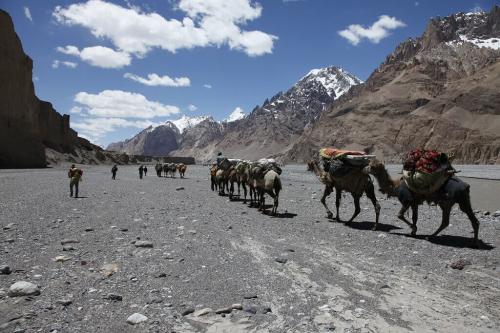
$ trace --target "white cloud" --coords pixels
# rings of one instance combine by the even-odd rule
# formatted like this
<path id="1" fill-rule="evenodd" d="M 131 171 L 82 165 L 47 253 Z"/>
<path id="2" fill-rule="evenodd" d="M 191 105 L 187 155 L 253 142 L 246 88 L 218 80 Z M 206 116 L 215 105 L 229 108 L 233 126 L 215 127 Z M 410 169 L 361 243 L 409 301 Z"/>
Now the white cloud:
<path id="1" fill-rule="evenodd" d="M 32 22 L 33 22 L 33 20 L 29 7 L 25 7 L 23 8 L 24 10 L 24 14 L 26 18 Z"/>
<path id="2" fill-rule="evenodd" d="M 104 90 L 97 94 L 92 94 L 85 92 L 80 92 L 75 95 L 74 101 L 80 104 L 83 111 L 94 117 L 127 118 L 139 118 L 148 119 L 163 116 L 167 116 L 179 113 L 179 108 L 175 106 L 163 104 L 155 101 L 151 101 L 141 94 L 117 90 Z"/>
<path id="3" fill-rule="evenodd" d="M 358 45 L 363 38 L 367 39 L 371 42 L 377 44 L 383 39 L 389 36 L 389 31 L 398 28 L 407 26 L 406 24 L 399 20 L 394 17 L 390 17 L 386 15 L 381 15 L 377 21 L 373 23 L 370 27 L 366 28 L 358 24 L 349 25 L 347 29 L 338 32 L 340 36 L 346 38 L 350 43 L 354 45 Z"/>
<path id="4" fill-rule="evenodd" d="M 79 114 L 82 112 L 82 107 L 76 106 L 75 106 L 70 109 L 70 113 Z"/>
<path id="5" fill-rule="evenodd" d="M 104 68 L 119 68 L 130 65 L 131 61 L 131 56 L 127 53 L 113 50 L 113 49 L 101 46 L 96 46 L 83 48 L 81 51 L 76 47 L 71 45 L 68 45 L 64 47 L 57 47 L 56 50 L 62 53 L 79 57 L 81 60 L 86 62 L 93 66 Z"/>
<path id="6" fill-rule="evenodd" d="M 56 50 L 61 53 L 69 55 L 80 56 L 80 52 L 78 48 L 76 46 L 70 45 L 68 45 L 64 47 L 57 47 Z"/>
<path id="7" fill-rule="evenodd" d="M 193 112 L 196 111 L 198 109 L 195 105 L 191 104 L 190 105 L 189 104 L 187 108 L 188 110 L 189 111 Z"/>
<path id="8" fill-rule="evenodd" d="M 77 63 L 66 61 L 64 61 L 54 60 L 52 64 L 52 68 L 56 69 L 60 67 L 60 65 L 62 65 L 69 68 L 75 68 L 77 67 Z"/>
<path id="9" fill-rule="evenodd" d="M 212 85 L 208 84 L 204 84 L 203 87 L 209 89 L 213 88 L 212 87 Z"/>
<path id="10" fill-rule="evenodd" d="M 168 75 L 160 76 L 154 73 L 148 74 L 146 78 L 141 77 L 134 74 L 128 73 L 124 73 L 124 77 L 143 84 L 149 86 L 156 86 L 179 87 L 190 87 L 190 79 L 186 77 L 174 78 L 170 78 Z"/>
<path id="11" fill-rule="evenodd" d="M 228 45 L 230 49 L 240 50 L 250 56 L 257 56 L 272 53 L 274 42 L 278 37 L 259 31 L 243 31 L 240 26 L 261 16 L 262 12 L 261 5 L 250 0 L 182 0 L 178 2 L 177 8 L 188 15 L 180 20 L 176 19 L 167 19 L 155 12 L 146 13 L 137 7 L 126 8 L 115 4 L 97 0 L 90 0 L 85 3 L 72 4 L 66 7 L 57 6 L 52 14 L 59 23 L 70 25 L 78 25 L 87 28 L 96 37 L 109 39 L 119 51 L 141 57 L 146 55 L 152 48 L 159 48 L 174 53 L 178 50 L 202 47 Z"/>
<path id="12" fill-rule="evenodd" d="M 81 136 L 86 138 L 91 141 L 96 142 L 101 138 L 108 133 L 112 132 L 119 128 L 133 127 L 143 129 L 151 125 L 154 125 L 154 123 L 148 120 L 136 120 L 132 121 L 125 119 L 112 117 L 110 118 L 86 118 L 79 120 L 81 121 L 73 122 L 72 123 L 71 127 L 77 130 Z"/>

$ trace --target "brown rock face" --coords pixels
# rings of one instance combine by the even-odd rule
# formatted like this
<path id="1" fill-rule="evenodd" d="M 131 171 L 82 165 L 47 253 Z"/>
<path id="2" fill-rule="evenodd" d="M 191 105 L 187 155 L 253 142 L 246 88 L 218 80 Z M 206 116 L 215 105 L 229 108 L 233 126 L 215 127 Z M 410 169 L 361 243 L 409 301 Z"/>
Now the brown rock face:
<path id="1" fill-rule="evenodd" d="M 500 50 L 476 46 L 483 45 L 485 40 L 500 40 L 500 8 L 495 6 L 490 13 L 468 14 L 459 13 L 449 17 L 432 19 L 422 37 L 402 43 L 370 77 L 365 84 L 358 86 L 332 105 L 328 111 L 324 112 L 311 128 L 305 131 L 282 159 L 290 161 L 304 161 L 316 155 L 318 148 L 329 145 L 346 148 L 364 149 L 378 155 L 387 161 L 400 162 L 402 154 L 415 147 L 431 148 L 455 154 L 457 163 L 500 163 Z M 474 40 L 476 45 L 466 40 Z"/>
<path id="2" fill-rule="evenodd" d="M 0 10 L 0 78 L 0 137 L 0 167 L 46 167 L 45 148 L 49 148 L 63 152 L 71 151 L 75 146 L 80 145 L 91 146 L 86 140 L 78 138 L 77 133 L 69 127 L 69 115 L 61 115 L 55 111 L 50 103 L 41 101 L 35 96 L 32 78 L 32 60 L 24 52 L 19 38 L 15 32 L 12 20 L 6 11 Z"/>

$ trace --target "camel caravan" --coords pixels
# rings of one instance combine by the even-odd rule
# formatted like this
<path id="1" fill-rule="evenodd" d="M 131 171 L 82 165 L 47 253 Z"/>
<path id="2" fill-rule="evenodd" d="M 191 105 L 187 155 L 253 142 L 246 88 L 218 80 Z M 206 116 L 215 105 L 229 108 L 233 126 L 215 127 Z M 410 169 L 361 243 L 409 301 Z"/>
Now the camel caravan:
<path id="1" fill-rule="evenodd" d="M 360 212 L 360 199 L 364 193 L 373 204 L 375 212 L 375 223 L 372 230 L 377 230 L 380 213 L 380 206 L 375 195 L 374 184 L 370 176 L 374 177 L 378 183 L 380 191 L 390 197 L 396 197 L 402 205 L 397 217 L 411 227 L 411 235 L 415 236 L 417 231 L 418 207 L 425 202 L 438 205 L 442 211 L 442 218 L 441 225 L 431 236 L 436 236 L 448 226 L 452 207 L 456 204 L 468 217 L 473 227 L 473 246 L 478 246 L 479 221 L 475 216 L 471 206 L 470 195 L 470 186 L 454 175 L 458 172 L 451 166 L 451 159 L 446 154 L 431 150 L 415 149 L 408 153 L 403 162 L 403 176 L 396 179 L 391 178 L 384 164 L 371 155 L 359 151 L 341 150 L 330 148 L 324 148 L 319 151 L 320 161 L 312 160 L 308 163 L 308 170 L 315 173 L 321 183 L 325 185 L 324 193 L 320 201 L 327 211 L 327 217 L 333 220 L 333 215 L 326 203 L 326 199 L 335 189 L 336 195 L 336 212 L 335 219 L 340 221 L 339 210 L 342 192 L 349 192 L 353 197 L 355 208 L 354 213 L 346 223 L 351 223 Z M 411 207 L 412 213 L 412 224 L 406 219 L 405 214 Z"/>
<path id="2" fill-rule="evenodd" d="M 155 166 L 155 170 L 158 177 L 167 177 L 174 178 L 176 177 L 176 173 L 179 172 L 179 174 L 180 178 L 184 178 L 187 167 L 184 163 L 157 163 Z"/>
<path id="3" fill-rule="evenodd" d="M 240 197 L 240 189 L 243 188 L 243 202 L 247 204 L 247 195 L 249 198 L 250 206 L 257 206 L 260 212 L 266 213 L 265 198 L 266 193 L 273 199 L 273 204 L 271 214 L 276 215 L 279 202 L 279 194 L 282 188 L 280 177 L 282 170 L 275 160 L 271 159 L 262 159 L 255 162 L 237 159 L 230 159 L 223 157 L 220 152 L 217 158 L 217 163 L 212 164 L 210 168 L 210 179 L 212 191 L 218 191 L 219 195 L 223 196 L 227 194 L 230 200 L 233 200 L 235 196 Z M 234 193 L 237 189 L 237 194 Z"/>

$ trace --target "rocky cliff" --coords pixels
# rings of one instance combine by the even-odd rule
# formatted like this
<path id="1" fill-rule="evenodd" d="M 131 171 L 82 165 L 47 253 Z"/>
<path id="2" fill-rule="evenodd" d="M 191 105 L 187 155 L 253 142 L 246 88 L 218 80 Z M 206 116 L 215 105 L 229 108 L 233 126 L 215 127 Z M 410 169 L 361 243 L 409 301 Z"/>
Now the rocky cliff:
<path id="1" fill-rule="evenodd" d="M 448 17 L 431 19 L 422 37 L 405 41 L 374 71 L 365 83 L 356 87 L 329 107 L 309 129 L 305 131 L 289 151 L 281 157 L 288 161 L 304 161 L 315 155 L 319 147 L 330 145 L 339 147 L 361 149 L 372 152 L 389 161 L 400 162 L 401 154 L 414 147 L 433 148 L 454 154 L 458 163 L 500 163 L 500 7 L 495 7 L 488 13 L 459 13 Z"/>
<path id="2" fill-rule="evenodd" d="M 43 167 L 47 164 L 45 152 L 46 147 L 62 153 L 72 152 L 77 146 L 91 151 L 95 147 L 85 140 L 78 137 L 76 132 L 70 128 L 70 120 L 68 115 L 61 115 L 55 111 L 50 103 L 39 100 L 35 94 L 32 79 L 32 71 L 33 63 L 31 58 L 24 53 L 20 39 L 15 32 L 12 20 L 7 12 L 0 10 L 0 78 L 0 121 L 0 167 Z"/>

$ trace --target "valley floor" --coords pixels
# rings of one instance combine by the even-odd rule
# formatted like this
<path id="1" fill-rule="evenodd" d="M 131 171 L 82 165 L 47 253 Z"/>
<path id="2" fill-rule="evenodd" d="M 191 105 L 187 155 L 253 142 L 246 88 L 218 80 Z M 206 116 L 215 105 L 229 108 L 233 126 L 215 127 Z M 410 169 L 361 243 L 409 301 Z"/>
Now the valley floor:
<path id="1" fill-rule="evenodd" d="M 408 237 L 410 229 L 396 219 L 399 203 L 376 192 L 382 206 L 380 230 L 372 231 L 375 210 L 366 198 L 362 198 L 362 212 L 352 225 L 328 221 L 319 200 L 323 187 L 302 165 L 285 167 L 282 177 L 283 188 L 278 217 L 265 215 L 239 201 L 231 201 L 210 191 L 207 167 L 189 165 L 185 179 L 156 178 L 152 165 L 146 178 L 139 180 L 136 166 L 119 166 L 117 181 L 112 181 L 108 166 L 85 166 L 79 199 L 70 198 L 66 169 L 22 170 L 0 170 L 0 266 L 8 265 L 13 273 L 0 275 L 0 332 L 363 332 L 498 332 L 500 328 L 500 217 L 479 214 L 481 247 L 470 249 L 471 226 L 465 215 L 454 208 L 451 224 L 439 237 L 426 239 L 439 225 L 441 215 L 437 206 L 421 206 L 417 238 Z M 486 207 L 475 205 L 478 210 L 499 210 L 498 181 L 467 180 L 472 186 L 473 201 L 479 187 L 484 198 L 492 202 Z M 41 295 L 26 297 L 8 297 L 8 289 L 15 281 L 27 281 L 40 285 Z M 341 218 L 348 219 L 354 210 L 350 196 L 343 196 Z M 135 326 L 125 322 L 132 313 L 140 313 L 149 319 Z M 470 263 L 461 270 L 451 269 L 450 265 L 460 259 Z M 224 316 L 213 311 L 234 305 L 234 309 Z M 150 241 L 153 247 L 138 247 L 139 241 Z M 68 239 L 78 242 L 66 244 L 64 252 L 61 242 Z M 188 311 L 206 309 L 205 314 Z M 333 194 L 328 201 L 333 210 Z"/>

